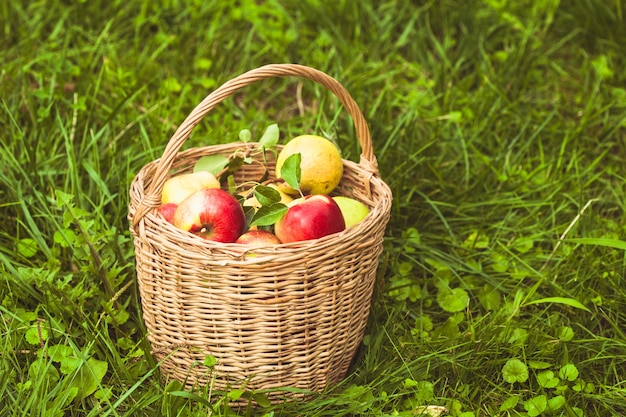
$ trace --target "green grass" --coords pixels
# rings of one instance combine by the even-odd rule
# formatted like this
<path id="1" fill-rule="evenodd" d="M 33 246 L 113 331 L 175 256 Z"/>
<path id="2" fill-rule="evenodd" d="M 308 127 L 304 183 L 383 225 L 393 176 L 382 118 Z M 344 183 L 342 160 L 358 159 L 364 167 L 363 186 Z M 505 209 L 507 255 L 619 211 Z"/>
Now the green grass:
<path id="1" fill-rule="evenodd" d="M 210 91 L 241 72 L 269 63 L 294 62 L 315 67 L 338 79 L 349 90 L 368 118 L 381 174 L 395 195 L 365 340 L 344 383 L 306 401 L 238 411 L 241 415 L 347 416 L 352 415 L 420 415 L 421 405 L 445 406 L 452 416 L 617 416 L 626 414 L 626 378 L 622 370 L 626 349 L 626 239 L 625 180 L 626 134 L 625 19 L 623 3 L 617 0 L 467 1 L 298 1 L 236 2 L 163 0 L 159 2 L 100 1 L 78 2 L 58 1 L 2 2 L 0 11 L 0 416 L 158 416 L 229 415 L 224 396 L 207 392 L 187 393 L 175 384 L 163 386 L 144 333 L 134 269 L 134 251 L 126 219 L 130 181 L 143 165 L 159 157 L 175 128 Z M 350 120 L 323 88 L 302 83 L 303 114 L 295 101 L 298 80 L 281 79 L 250 87 L 209 114 L 187 142 L 186 147 L 232 142 L 243 127 L 257 132 L 276 121 L 285 137 L 302 132 L 331 133 L 348 159 L 357 160 L 359 152 Z"/>

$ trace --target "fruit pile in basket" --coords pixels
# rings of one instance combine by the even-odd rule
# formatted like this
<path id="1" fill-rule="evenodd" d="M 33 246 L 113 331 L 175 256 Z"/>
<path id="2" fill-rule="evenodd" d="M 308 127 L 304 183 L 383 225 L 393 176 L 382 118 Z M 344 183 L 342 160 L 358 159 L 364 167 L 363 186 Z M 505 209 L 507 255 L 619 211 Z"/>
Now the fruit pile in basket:
<path id="1" fill-rule="evenodd" d="M 237 184 L 232 174 L 241 166 L 252 161 L 249 149 L 229 155 L 208 155 L 198 159 L 192 172 L 173 176 L 165 181 L 162 191 L 162 201 L 158 211 L 176 227 L 206 239 L 218 242 L 246 244 L 252 246 L 263 246 L 317 239 L 343 230 L 354 225 L 364 219 L 370 210 L 361 201 L 345 196 L 332 194 L 343 176 L 343 165 L 339 149 L 328 139 L 314 135 L 301 135 L 290 140 L 281 150 L 277 152 L 278 130 L 277 125 L 270 125 L 259 141 L 258 151 L 264 155 L 268 150 L 276 153 L 276 178 L 269 178 L 266 174 L 261 182 Z M 228 177 L 228 191 L 221 188 L 221 180 Z M 249 140 L 250 132 L 245 130 L 239 134 L 242 139 Z"/>

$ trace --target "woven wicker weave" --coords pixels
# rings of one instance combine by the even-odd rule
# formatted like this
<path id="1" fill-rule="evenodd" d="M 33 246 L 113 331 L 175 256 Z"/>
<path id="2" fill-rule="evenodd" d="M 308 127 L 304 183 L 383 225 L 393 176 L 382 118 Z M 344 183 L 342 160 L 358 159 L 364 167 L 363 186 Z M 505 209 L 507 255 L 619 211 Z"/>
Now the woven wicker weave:
<path id="1" fill-rule="evenodd" d="M 385 229 L 389 219 L 392 197 L 389 187 L 380 179 L 367 125 L 359 108 L 344 88 L 335 80 L 322 72 L 301 65 L 277 64 L 257 68 L 228 81 L 204 99 L 187 117 L 169 141 L 161 158 L 144 166 L 131 184 L 129 214 L 136 255 L 136 268 L 144 319 L 155 358 L 161 362 L 161 374 L 166 379 L 177 379 L 190 388 L 212 383 L 218 390 L 244 386 L 252 390 L 267 390 L 271 398 L 277 387 L 293 387 L 311 391 L 319 391 L 342 380 L 362 339 L 370 308 L 371 297 Z M 370 207 L 371 212 L 362 222 L 342 232 L 316 240 L 258 248 L 212 242 L 177 229 L 162 218 L 157 211 L 164 182 L 174 172 L 191 171 L 196 160 L 204 155 L 219 154 L 229 155 L 236 150 L 257 145 L 238 143 L 180 150 L 193 129 L 210 110 L 238 90 L 264 78 L 294 76 L 315 81 L 330 90 L 342 103 L 354 122 L 362 153 L 359 164 L 344 159 L 344 174 L 336 193 L 356 198 Z M 262 165 L 253 163 L 242 167 L 235 175 L 238 182 L 259 180 L 264 171 Z M 202 365 L 207 354 L 216 357 L 219 361 L 212 369 Z M 270 174 L 274 176 L 272 155 L 268 152 Z"/>

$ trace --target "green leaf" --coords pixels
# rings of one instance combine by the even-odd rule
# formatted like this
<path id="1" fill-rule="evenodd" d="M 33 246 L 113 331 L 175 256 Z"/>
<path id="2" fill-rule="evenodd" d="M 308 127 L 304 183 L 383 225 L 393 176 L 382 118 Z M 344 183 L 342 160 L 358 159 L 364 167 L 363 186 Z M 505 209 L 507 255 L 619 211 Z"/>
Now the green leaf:
<path id="1" fill-rule="evenodd" d="M 572 386 L 572 390 L 576 392 L 581 392 L 585 387 L 585 383 L 583 379 L 579 378 L 578 378 Z"/>
<path id="2" fill-rule="evenodd" d="M 613 70 L 609 66 L 608 61 L 606 55 L 601 55 L 591 61 L 591 63 L 597 73 L 601 79 L 606 79 L 611 78 L 614 74 Z"/>
<path id="3" fill-rule="evenodd" d="M 538 373 L 536 378 L 538 383 L 541 387 L 548 388 L 553 388 L 557 387 L 560 382 L 560 379 L 555 377 L 554 372 L 549 370 L 545 370 Z"/>
<path id="4" fill-rule="evenodd" d="M 559 328 L 559 332 L 558 336 L 560 340 L 565 341 L 571 341 L 575 335 L 574 330 L 569 326 L 563 326 Z"/>
<path id="5" fill-rule="evenodd" d="M 528 362 L 528 366 L 533 369 L 546 369 L 552 366 L 552 364 L 548 362 L 542 361 L 535 361 L 531 360 Z"/>
<path id="6" fill-rule="evenodd" d="M 281 196 L 278 190 L 274 189 L 274 188 L 262 185 L 257 185 L 254 189 L 254 195 L 261 206 L 268 206 L 281 201 Z"/>
<path id="7" fill-rule="evenodd" d="M 211 355 L 207 355 L 204 360 L 203 363 L 204 366 L 212 368 L 213 367 L 217 364 L 217 359 L 215 356 Z"/>
<path id="8" fill-rule="evenodd" d="M 179 93 L 182 89 L 182 84 L 176 78 L 172 77 L 168 77 L 164 82 L 164 86 L 169 92 L 174 93 Z"/>
<path id="9" fill-rule="evenodd" d="M 579 370 L 578 369 L 575 365 L 571 364 L 567 364 L 560 368 L 559 373 L 559 377 L 564 380 L 573 381 L 574 381 L 578 378 L 579 374 Z"/>
<path id="10" fill-rule="evenodd" d="M 264 149 L 274 149 L 279 139 L 279 129 L 277 124 L 270 124 L 265 130 L 262 136 L 259 140 L 260 146 Z"/>
<path id="11" fill-rule="evenodd" d="M 556 411 L 560 409 L 565 406 L 566 402 L 565 397 L 561 395 L 559 395 L 552 398 L 548 399 L 548 404 L 547 402 L 548 409 L 552 411 Z"/>
<path id="12" fill-rule="evenodd" d="M 227 393 L 227 398 L 230 400 L 235 401 L 239 399 L 245 392 L 244 390 L 240 389 L 233 389 Z"/>
<path id="13" fill-rule="evenodd" d="M 517 239 L 513 242 L 513 249 L 520 253 L 526 253 L 532 249 L 535 243 L 533 239 L 531 238 L 526 237 L 522 237 Z"/>
<path id="14" fill-rule="evenodd" d="M 388 291 L 389 296 L 399 301 L 404 301 L 408 299 L 413 302 L 417 301 L 422 297 L 421 292 L 421 287 L 418 285 L 409 277 L 393 276 L 390 281 L 390 287 Z"/>
<path id="15" fill-rule="evenodd" d="M 432 382 L 422 380 L 417 383 L 417 387 L 415 397 L 420 404 L 428 403 L 433 400 L 434 396 L 434 386 Z"/>
<path id="16" fill-rule="evenodd" d="M 547 407 L 548 402 L 547 401 L 547 397 L 544 395 L 539 395 L 528 400 L 524 402 L 524 408 L 528 413 L 529 417 L 534 417 L 539 415 L 545 411 Z"/>
<path id="17" fill-rule="evenodd" d="M 207 155 L 203 156 L 197 160 L 193 168 L 193 172 L 205 171 L 209 172 L 214 175 L 216 175 L 222 171 L 230 162 L 229 158 L 223 155 L 219 154 L 214 154 L 212 155 Z"/>
<path id="18" fill-rule="evenodd" d="M 229 162 L 227 166 L 230 173 L 231 172 L 236 172 L 240 167 L 246 163 L 246 159 L 240 156 L 234 156 Z"/>
<path id="19" fill-rule="evenodd" d="M 443 116 L 447 118 L 451 121 L 454 122 L 460 122 L 462 118 L 463 114 L 461 111 L 452 111 L 447 116 Z"/>
<path id="20" fill-rule="evenodd" d="M 40 358 L 32 362 L 28 369 L 28 373 L 29 379 L 40 383 L 42 379 L 46 379 L 46 383 L 52 386 L 60 379 L 59 374 L 56 368 L 52 363 Z"/>
<path id="21" fill-rule="evenodd" d="M 252 396 L 254 400 L 260 407 L 265 408 L 269 407 L 273 404 L 271 402 L 265 394 L 261 393 L 254 393 Z M 270 417 L 274 415 L 274 411 L 270 411 L 270 413 L 264 414 L 263 417 Z"/>
<path id="22" fill-rule="evenodd" d="M 54 242 L 58 244 L 63 248 L 67 248 L 73 245 L 76 240 L 76 235 L 73 230 L 69 229 L 61 229 L 55 231 L 53 237 Z"/>
<path id="23" fill-rule="evenodd" d="M 301 160 L 301 153 L 295 153 L 286 158 L 280 170 L 280 177 L 283 178 L 288 185 L 295 190 L 300 190 L 301 170 L 300 166 Z"/>
<path id="24" fill-rule="evenodd" d="M 528 339 L 528 331 L 522 328 L 516 328 L 511 335 L 508 340 L 508 343 L 515 345 L 515 344 L 520 345 L 520 346 L 525 344 L 527 339 Z"/>
<path id="25" fill-rule="evenodd" d="M 501 295 L 499 291 L 495 288 L 488 284 L 485 284 L 478 293 L 478 299 L 481 304 L 486 310 L 491 311 L 499 309 L 501 305 Z"/>
<path id="26" fill-rule="evenodd" d="M 53 362 L 59 362 L 65 358 L 71 356 L 73 352 L 72 348 L 68 346 L 58 344 L 60 345 L 53 345 L 48 347 L 47 353 Z"/>
<path id="27" fill-rule="evenodd" d="M 28 329 L 25 335 L 25 338 L 28 343 L 34 345 L 40 345 L 44 341 L 48 339 L 48 331 L 45 327 L 34 325 Z"/>
<path id="28" fill-rule="evenodd" d="M 413 227 L 409 227 L 409 228 L 402 232 L 402 236 L 406 241 L 406 243 L 411 244 L 416 246 L 421 244 L 421 237 L 418 230 L 417 229 Z"/>
<path id="29" fill-rule="evenodd" d="M 251 132 L 249 129 L 242 129 L 239 133 L 239 139 L 244 142 L 250 142 L 252 137 Z"/>
<path id="30" fill-rule="evenodd" d="M 460 332 L 458 324 L 454 317 L 449 317 L 445 322 L 445 323 L 435 329 L 432 333 L 432 339 L 445 338 L 452 338 L 450 339 L 456 338 L 460 336 Z"/>
<path id="31" fill-rule="evenodd" d="M 530 301 L 523 304 L 523 306 L 527 306 L 536 304 L 551 303 L 563 304 L 589 312 L 592 312 L 588 308 L 578 301 L 574 299 L 570 298 L 560 297 L 547 297 L 541 299 Z"/>
<path id="32" fill-rule="evenodd" d="M 99 400 L 107 400 L 113 397 L 113 388 L 111 387 L 102 387 L 101 389 L 97 390 L 94 394 L 94 398 L 98 399 Z"/>
<path id="33" fill-rule="evenodd" d="M 230 193 L 237 197 L 237 195 L 236 190 L 237 192 L 238 185 L 232 175 L 229 175 L 227 178 L 228 188 Z"/>
<path id="34" fill-rule="evenodd" d="M 586 383 L 584 387 L 583 392 L 588 393 L 586 394 L 591 394 L 595 392 L 595 385 L 592 383 Z"/>
<path id="35" fill-rule="evenodd" d="M 173 391 L 168 394 L 174 397 L 180 397 L 192 400 L 193 401 L 197 402 L 211 409 L 212 410 L 214 410 L 211 403 L 207 400 L 204 398 L 190 392 L 184 391 Z"/>
<path id="36" fill-rule="evenodd" d="M 432 330 L 434 326 L 431 318 L 427 315 L 421 314 L 415 321 L 414 329 L 421 331 L 427 331 L 427 332 Z"/>
<path id="37" fill-rule="evenodd" d="M 256 212 L 252 218 L 249 226 L 269 226 L 274 224 L 283 217 L 286 213 L 288 209 L 286 205 L 281 203 L 276 203 L 266 206 L 261 206 Z"/>
<path id="38" fill-rule="evenodd" d="M 517 396 L 511 396 L 505 400 L 501 405 L 499 409 L 500 412 L 505 411 L 513 409 L 516 407 L 519 401 L 519 397 Z"/>
<path id="39" fill-rule="evenodd" d="M 418 383 L 419 382 L 415 380 L 410 378 L 406 378 L 403 383 L 403 387 L 406 389 L 409 389 L 417 387 Z"/>
<path id="40" fill-rule="evenodd" d="M 582 244 L 603 246 L 617 249 L 626 250 L 626 241 L 621 240 L 617 239 L 601 238 L 575 238 L 571 239 L 567 239 L 568 242 L 578 243 Z"/>
<path id="41" fill-rule="evenodd" d="M 79 373 L 79 377 L 74 380 L 79 389 L 79 394 L 78 399 L 82 399 L 94 393 L 102 381 L 108 369 L 108 363 L 94 358 L 89 358 L 84 365 L 80 367 Z"/>
<path id="42" fill-rule="evenodd" d="M 403 277 L 407 277 L 411 272 L 413 268 L 413 265 L 409 262 L 400 262 L 400 263 L 397 267 L 397 271 L 399 275 Z"/>
<path id="43" fill-rule="evenodd" d="M 61 364 L 60 369 L 61 373 L 68 375 L 73 372 L 80 367 L 83 362 L 83 360 L 79 358 L 68 356 L 70 357 L 65 357 L 61 359 L 60 364 Z"/>
<path id="44" fill-rule="evenodd" d="M 496 272 L 501 272 L 499 273 L 505 272 L 509 269 L 509 263 L 508 258 L 498 252 L 493 251 L 491 254 L 492 261 L 491 268 Z"/>
<path id="45" fill-rule="evenodd" d="M 71 386 L 63 393 L 64 399 L 64 403 L 67 404 L 71 403 L 77 396 L 79 393 L 79 387 L 75 386 Z"/>
<path id="46" fill-rule="evenodd" d="M 469 297 L 468 293 L 464 290 L 460 288 L 456 288 L 452 289 L 445 287 L 439 289 L 437 296 L 437 302 L 440 307 L 445 311 L 450 312 L 456 312 L 463 311 L 467 306 L 469 302 Z"/>
<path id="47" fill-rule="evenodd" d="M 527 381 L 529 375 L 527 366 L 523 362 L 518 359 L 508 359 L 502 369 L 502 374 L 505 381 L 512 384 L 516 382 L 522 383 Z"/>
<path id="48" fill-rule="evenodd" d="M 488 236 L 478 231 L 473 231 L 466 239 L 461 245 L 462 247 L 470 249 L 472 248 L 479 249 L 484 249 L 489 246 L 490 240 Z"/>
<path id="49" fill-rule="evenodd" d="M 24 256 L 24 257 L 28 258 L 32 257 L 37 254 L 38 250 L 37 244 L 35 240 L 30 238 L 22 238 L 17 243 L 17 249 L 20 255 Z"/>
<path id="50" fill-rule="evenodd" d="M 71 194 L 69 194 L 57 189 L 55 189 L 56 202 L 58 207 L 62 207 L 66 205 L 73 205 L 74 196 Z"/>

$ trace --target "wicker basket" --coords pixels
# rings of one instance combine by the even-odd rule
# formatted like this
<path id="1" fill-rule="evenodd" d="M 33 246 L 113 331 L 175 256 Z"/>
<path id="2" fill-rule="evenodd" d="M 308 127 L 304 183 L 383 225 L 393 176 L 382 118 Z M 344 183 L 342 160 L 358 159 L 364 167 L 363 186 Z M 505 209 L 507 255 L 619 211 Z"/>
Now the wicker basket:
<path id="1" fill-rule="evenodd" d="M 144 166 L 133 180 L 130 191 L 129 219 L 135 247 L 137 276 L 144 318 L 153 355 L 160 363 L 163 379 L 177 379 L 190 388 L 211 384 L 218 389 L 244 388 L 248 390 L 265 390 L 272 399 L 280 387 L 292 387 L 307 391 L 320 391 L 341 381 L 345 376 L 364 334 L 385 230 L 389 219 L 392 199 L 391 191 L 379 175 L 367 124 L 357 104 L 337 81 L 320 71 L 300 65 L 279 64 L 264 66 L 247 72 L 225 83 L 204 99 L 188 116 L 170 139 L 161 158 Z M 192 170 L 195 161 L 203 155 L 220 154 L 228 155 L 238 149 L 257 145 L 238 143 L 180 150 L 192 130 L 211 109 L 243 87 L 265 78 L 295 76 L 319 82 L 339 99 L 353 119 L 362 152 L 359 164 L 344 159 L 344 175 L 335 193 L 353 197 L 365 203 L 372 211 L 359 225 L 317 240 L 252 249 L 240 244 L 225 244 L 208 241 L 178 229 L 164 220 L 157 211 L 164 182 L 172 174 Z M 260 163 L 245 164 L 235 175 L 238 182 L 259 180 L 264 171 Z M 202 363 L 209 354 L 217 359 L 217 364 L 209 368 Z M 270 175 L 274 175 L 273 160 L 268 152 Z"/>

